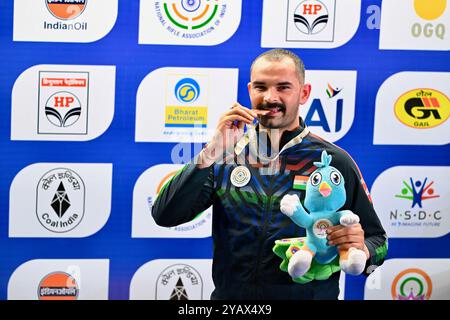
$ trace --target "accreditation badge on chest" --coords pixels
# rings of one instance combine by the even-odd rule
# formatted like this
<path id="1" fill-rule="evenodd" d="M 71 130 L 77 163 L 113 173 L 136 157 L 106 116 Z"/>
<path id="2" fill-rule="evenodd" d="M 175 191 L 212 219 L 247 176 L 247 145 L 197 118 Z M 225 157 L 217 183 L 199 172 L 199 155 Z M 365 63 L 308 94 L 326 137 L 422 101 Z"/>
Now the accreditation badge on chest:
<path id="1" fill-rule="evenodd" d="M 251 178 L 251 174 L 249 169 L 247 167 L 243 166 L 239 166 L 235 168 L 234 168 L 231 174 L 230 179 L 232 184 L 236 187 L 242 187 L 246 185 L 247 185 Z"/>

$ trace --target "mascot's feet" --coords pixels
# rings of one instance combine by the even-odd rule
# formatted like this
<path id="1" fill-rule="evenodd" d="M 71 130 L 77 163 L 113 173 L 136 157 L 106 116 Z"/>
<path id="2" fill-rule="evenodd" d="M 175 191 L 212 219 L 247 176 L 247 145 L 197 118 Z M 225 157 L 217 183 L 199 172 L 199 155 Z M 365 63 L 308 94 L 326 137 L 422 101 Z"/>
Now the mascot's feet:
<path id="1" fill-rule="evenodd" d="M 313 256 L 310 251 L 304 250 L 299 250 L 290 258 L 288 266 L 288 271 L 289 275 L 293 278 L 297 278 L 303 276 L 309 269 L 310 268 Z"/>
<path id="2" fill-rule="evenodd" d="M 362 250 L 354 248 L 350 248 L 348 252 L 348 258 L 345 260 L 341 260 L 340 262 L 340 266 L 343 271 L 347 274 L 354 275 L 360 275 L 364 270 L 366 263 L 367 258 L 366 254 Z"/>

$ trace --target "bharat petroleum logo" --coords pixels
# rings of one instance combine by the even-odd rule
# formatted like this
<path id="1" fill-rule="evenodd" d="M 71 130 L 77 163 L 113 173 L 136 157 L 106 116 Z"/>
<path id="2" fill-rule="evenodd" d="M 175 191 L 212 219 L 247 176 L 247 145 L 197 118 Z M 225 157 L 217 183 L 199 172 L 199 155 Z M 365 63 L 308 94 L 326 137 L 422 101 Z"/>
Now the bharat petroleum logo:
<path id="1" fill-rule="evenodd" d="M 44 277 L 41 281 L 38 288 L 38 296 L 39 300 L 75 300 L 78 298 L 79 290 L 78 285 L 75 279 L 70 275 L 64 272 L 54 272 Z"/>
<path id="2" fill-rule="evenodd" d="M 432 283 L 431 279 L 427 273 L 420 269 L 416 268 L 411 268 L 403 271 L 396 276 L 392 284 L 391 289 L 392 298 L 395 300 L 429 300 L 432 293 Z"/>
<path id="3" fill-rule="evenodd" d="M 175 86 L 175 90 L 174 92 L 176 97 L 180 102 L 185 103 L 195 102 L 198 98 L 200 94 L 200 87 L 199 85 L 194 79 L 190 78 L 184 78 L 179 81 Z"/>
<path id="4" fill-rule="evenodd" d="M 450 115 L 450 100 L 445 94 L 439 91 L 432 89 L 419 88 L 407 92 L 400 96 L 395 103 L 394 110 L 396 116 L 398 120 L 407 126 L 417 129 L 426 129 L 438 126 L 446 121 Z"/>
<path id="5" fill-rule="evenodd" d="M 301 32 L 308 35 L 312 35 L 320 33 L 327 25 L 329 19 L 329 15 L 328 10 L 324 3 L 320 1 L 316 0 L 307 0 L 300 3 L 296 8 L 294 14 L 294 23 L 297 29 Z"/>
<path id="6" fill-rule="evenodd" d="M 396 198 L 411 200 L 412 204 L 411 208 L 413 208 L 417 205 L 422 209 L 422 201 L 434 198 L 437 198 L 441 196 L 435 194 L 435 189 L 431 188 L 434 183 L 434 181 L 427 184 L 428 178 L 425 178 L 423 182 L 418 180 L 414 182 L 412 178 L 410 178 L 410 185 L 405 181 L 403 181 L 404 188 L 401 191 L 401 195 L 395 195 Z"/>
<path id="7" fill-rule="evenodd" d="M 56 18 L 62 20 L 72 20 L 76 18 L 82 14 L 85 9 L 87 5 L 88 0 L 45 0 L 47 8 L 52 15 Z"/>
<path id="8" fill-rule="evenodd" d="M 172 24 L 183 30 L 198 30 L 210 25 L 219 14 L 219 0 L 173 0 L 171 1 L 163 1 L 163 9 L 165 14 Z M 159 2 L 157 2 L 156 5 L 157 12 L 160 11 Z"/>

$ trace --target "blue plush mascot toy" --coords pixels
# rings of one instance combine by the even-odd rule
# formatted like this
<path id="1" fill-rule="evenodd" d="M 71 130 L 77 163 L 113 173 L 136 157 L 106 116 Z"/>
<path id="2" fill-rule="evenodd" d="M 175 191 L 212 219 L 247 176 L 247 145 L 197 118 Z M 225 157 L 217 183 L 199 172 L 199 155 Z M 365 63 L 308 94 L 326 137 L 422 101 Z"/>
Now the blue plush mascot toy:
<path id="1" fill-rule="evenodd" d="M 282 199 L 280 205 L 281 212 L 290 217 L 294 223 L 306 229 L 306 238 L 302 246 L 289 259 L 287 270 L 293 279 L 301 277 L 309 270 L 314 259 L 316 264 L 324 265 L 329 264 L 339 255 L 339 266 L 347 274 L 357 275 L 363 272 L 366 262 L 366 254 L 362 250 L 354 248 L 338 251 L 336 247 L 327 245 L 327 228 L 339 224 L 348 226 L 359 222 L 359 217 L 349 210 L 337 211 L 344 205 L 346 200 L 345 182 L 341 172 L 331 165 L 332 156 L 323 151 L 321 157 L 321 162 L 313 162 L 317 168 L 309 177 L 306 188 L 306 194 L 303 207 L 297 195 L 285 195 Z"/>

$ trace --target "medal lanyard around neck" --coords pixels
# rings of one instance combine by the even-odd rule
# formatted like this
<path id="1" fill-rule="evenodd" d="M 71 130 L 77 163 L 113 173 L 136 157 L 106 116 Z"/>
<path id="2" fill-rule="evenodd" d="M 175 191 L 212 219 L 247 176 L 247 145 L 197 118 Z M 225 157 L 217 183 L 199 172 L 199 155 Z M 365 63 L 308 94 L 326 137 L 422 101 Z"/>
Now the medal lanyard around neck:
<path id="1" fill-rule="evenodd" d="M 252 153 L 256 155 L 262 160 L 269 163 L 276 160 L 280 155 L 283 151 L 297 144 L 301 143 L 304 137 L 309 133 L 309 129 L 305 126 L 304 130 L 298 135 L 292 139 L 286 144 L 283 147 L 277 154 L 272 157 L 265 157 L 258 153 L 257 147 L 259 139 L 256 130 L 256 124 L 246 124 L 247 130 L 250 153 Z"/>

